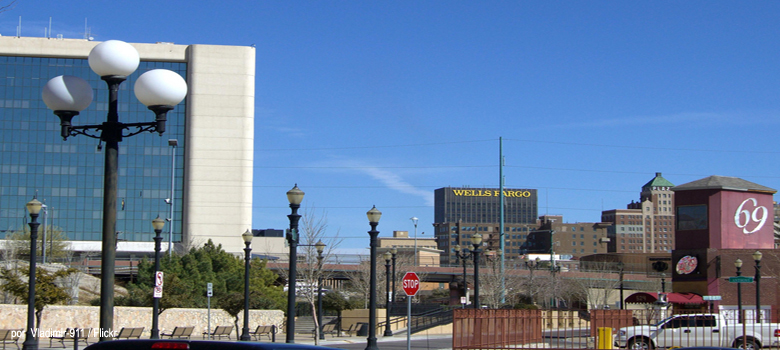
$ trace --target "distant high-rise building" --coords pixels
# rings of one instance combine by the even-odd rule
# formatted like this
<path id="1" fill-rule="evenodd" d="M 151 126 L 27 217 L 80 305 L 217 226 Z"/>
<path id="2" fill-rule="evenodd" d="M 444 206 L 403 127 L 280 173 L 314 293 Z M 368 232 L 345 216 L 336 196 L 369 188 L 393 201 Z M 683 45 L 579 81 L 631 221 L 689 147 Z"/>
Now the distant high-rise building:
<path id="1" fill-rule="evenodd" d="M 544 215 L 539 218 L 539 228 L 530 233 L 528 238 L 521 248 L 523 254 L 550 254 L 576 257 L 588 255 L 608 253 L 614 249 L 613 239 L 608 234 L 609 223 L 589 222 L 565 223 L 562 215 Z"/>
<path id="2" fill-rule="evenodd" d="M 130 250 L 151 252 L 153 247 L 151 220 L 157 216 L 169 218 L 172 204 L 173 216 L 164 229 L 164 242 L 168 241 L 169 225 L 173 224 L 172 241 L 188 245 L 200 245 L 210 238 L 229 252 L 241 253 L 244 244 L 239 235 L 252 225 L 252 191 L 253 171 L 255 50 L 251 47 L 206 45 L 142 44 L 132 43 L 140 55 L 140 67 L 119 87 L 119 118 L 126 123 L 153 121 L 154 115 L 133 96 L 133 85 L 141 74 L 152 69 L 163 68 L 175 71 L 187 81 L 189 91 L 185 100 L 168 113 L 166 131 L 162 136 L 147 133 L 124 139 L 119 148 L 117 219 L 118 255 Z M 60 75 L 79 76 L 91 85 L 95 95 L 92 105 L 73 120 L 74 125 L 94 125 L 106 122 L 108 93 L 105 82 L 89 68 L 87 57 L 98 41 L 1 36 L 0 41 L 0 206 L 0 238 L 13 231 L 23 229 L 26 212 L 24 205 L 35 196 L 48 206 L 46 225 L 60 228 L 77 250 L 99 250 L 102 237 L 103 151 L 99 140 L 81 135 L 63 140 L 60 134 L 60 121 L 45 105 L 41 97 L 42 88 L 50 79 Z M 170 140 L 176 140 L 178 150 L 174 154 Z M 174 156 L 176 172 L 171 173 Z"/>
<path id="3" fill-rule="evenodd" d="M 613 224 L 609 229 L 610 234 L 615 240 L 615 253 L 646 253 L 671 252 L 674 248 L 675 233 L 674 192 L 670 189 L 675 186 L 658 172 L 655 177 L 643 186 L 640 195 L 640 201 L 628 204 L 626 209 L 613 209 L 602 212 L 602 221 Z"/>
<path id="4" fill-rule="evenodd" d="M 457 261 L 452 248 L 459 245 L 463 247 L 471 247 L 470 238 L 475 233 L 482 233 L 485 250 L 498 250 L 500 246 L 500 190 L 496 188 L 458 188 L 447 187 L 435 189 L 435 220 L 434 224 L 437 247 L 444 252 L 441 260 L 441 264 L 452 264 Z M 520 256 L 520 247 L 525 240 L 529 232 L 534 230 L 537 226 L 537 189 L 504 189 L 505 260 Z"/>

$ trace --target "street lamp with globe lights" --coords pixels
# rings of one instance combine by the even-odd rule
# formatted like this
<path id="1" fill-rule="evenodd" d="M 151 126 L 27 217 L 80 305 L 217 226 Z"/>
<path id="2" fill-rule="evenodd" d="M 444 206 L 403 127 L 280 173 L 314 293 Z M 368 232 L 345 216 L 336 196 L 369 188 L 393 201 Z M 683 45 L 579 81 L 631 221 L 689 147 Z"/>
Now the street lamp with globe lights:
<path id="1" fill-rule="evenodd" d="M 386 251 L 383 255 L 385 260 L 386 276 L 386 316 L 384 336 L 392 336 L 393 334 L 390 327 L 390 291 L 391 269 L 391 260 L 393 255 L 390 251 Z"/>
<path id="2" fill-rule="evenodd" d="M 26 204 L 31 220 L 29 224 L 30 228 L 30 259 L 28 283 L 28 303 L 27 326 L 22 350 L 38 350 L 38 340 L 34 333 L 35 325 L 35 301 L 36 269 L 36 260 L 38 228 L 40 224 L 37 219 L 43 204 L 35 198 L 34 198 Z"/>
<path id="3" fill-rule="evenodd" d="M 377 290 L 376 286 L 377 282 L 377 237 L 379 233 L 376 229 L 382 214 L 375 206 L 367 212 L 367 215 L 371 229 L 369 232 L 370 238 L 370 275 L 369 314 L 369 326 L 366 350 L 378 350 L 376 334 L 376 315 L 377 311 L 376 296 Z"/>
<path id="4" fill-rule="evenodd" d="M 319 339 L 324 340 L 325 338 L 322 332 L 323 326 L 323 316 L 324 312 L 322 302 L 322 288 L 323 276 L 322 278 L 323 264 L 324 257 L 323 253 L 326 246 L 321 240 L 314 244 L 317 254 L 318 267 L 317 272 L 318 284 L 317 313 L 319 332 Z"/>
<path id="5" fill-rule="evenodd" d="M 393 247 L 390 251 L 392 255 L 392 292 L 391 296 L 392 298 L 392 302 L 395 303 L 396 289 L 396 263 L 397 255 L 398 251 L 396 247 Z"/>
<path id="6" fill-rule="evenodd" d="M 742 299 L 741 284 L 743 283 L 737 283 L 738 309 L 738 323 L 742 323 L 743 321 L 742 308 Z M 738 258 L 734 261 L 734 265 L 736 269 L 736 275 L 737 277 L 741 276 L 741 268 L 743 264 L 742 260 Z"/>
<path id="7" fill-rule="evenodd" d="M 482 234 L 476 233 L 470 239 L 472 244 L 474 248 L 472 252 L 474 260 L 474 283 L 475 287 L 474 308 L 476 309 L 480 308 L 479 299 L 479 255 L 481 251 L 479 248 L 482 243 Z"/>
<path id="8" fill-rule="evenodd" d="M 756 317 L 757 323 L 761 323 L 761 310 L 760 293 L 760 289 L 761 269 L 760 262 L 762 258 L 762 253 L 759 251 L 757 251 L 752 254 L 752 256 L 755 262 L 755 273 L 756 295 Z"/>
<path id="9" fill-rule="evenodd" d="M 294 343 L 296 304 L 297 265 L 297 247 L 299 242 L 298 223 L 301 217 L 297 212 L 304 197 L 305 193 L 301 190 L 295 184 L 293 188 L 286 193 L 292 213 L 288 215 L 290 226 L 286 237 L 289 245 L 288 280 L 288 299 L 287 312 L 286 335 L 286 343 Z"/>
<path id="10" fill-rule="evenodd" d="M 99 315 L 100 341 L 111 339 L 109 330 L 113 329 L 113 318 L 116 247 L 117 196 L 119 143 L 124 138 L 147 132 L 164 133 L 167 113 L 183 100 L 187 93 L 187 85 L 183 78 L 176 73 L 168 70 L 156 69 L 145 72 L 136 81 L 134 90 L 138 100 L 149 108 L 156 115 L 153 122 L 125 123 L 119 122 L 118 107 L 118 93 L 120 84 L 139 67 L 140 59 L 137 50 L 131 45 L 121 41 L 111 40 L 95 45 L 88 57 L 90 68 L 106 82 L 109 90 L 107 119 L 103 124 L 76 126 L 72 125 L 73 118 L 90 105 L 93 97 L 92 87 L 83 79 L 73 76 L 59 76 L 51 79 L 43 88 L 42 97 L 45 104 L 60 118 L 61 134 L 64 140 L 70 136 L 83 135 L 99 139 L 106 144 L 104 167 L 103 210 L 101 269 L 100 316 Z"/>
<path id="11" fill-rule="evenodd" d="M 160 255 L 162 238 L 161 233 L 165 223 L 165 221 L 158 216 L 152 222 L 153 227 L 155 234 L 154 240 L 155 244 L 154 269 L 155 273 L 152 280 L 155 281 L 155 289 L 157 284 L 156 279 L 157 274 L 160 270 Z M 161 298 L 153 294 L 153 318 L 150 339 L 159 339 L 159 299 Z"/>
<path id="12" fill-rule="evenodd" d="M 245 263 L 244 286 L 244 307 L 243 324 L 242 333 L 240 337 L 240 341 L 250 341 L 251 337 L 249 333 L 249 275 L 251 256 L 251 243 L 253 238 L 253 234 L 249 228 L 241 236 L 245 245 L 244 252 L 245 250 Z"/>
<path id="13" fill-rule="evenodd" d="M 462 262 L 463 270 L 463 292 L 464 298 L 468 298 L 467 287 L 467 261 L 471 253 L 468 251 L 467 246 L 461 247 L 460 245 L 456 245 L 454 248 L 456 258 Z M 465 308 L 466 303 L 462 303 L 462 308 Z"/>

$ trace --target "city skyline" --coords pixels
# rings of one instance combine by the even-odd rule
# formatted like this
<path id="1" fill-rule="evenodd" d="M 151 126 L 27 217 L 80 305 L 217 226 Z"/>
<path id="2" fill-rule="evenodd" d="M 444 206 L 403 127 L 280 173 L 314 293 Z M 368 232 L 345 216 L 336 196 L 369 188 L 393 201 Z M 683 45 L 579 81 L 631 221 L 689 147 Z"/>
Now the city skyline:
<path id="1" fill-rule="evenodd" d="M 328 217 L 328 234 L 343 237 L 342 249 L 365 250 L 369 227 L 365 213 L 374 205 L 384 213 L 378 227 L 381 237 L 391 237 L 394 230 L 415 231 L 410 217 L 419 217 L 418 238 L 433 238 L 433 193 L 438 187 L 499 187 L 499 138 L 503 138 L 505 187 L 538 190 L 538 214 L 562 215 L 567 222 L 598 222 L 602 210 L 619 209 L 638 199 L 641 188 L 657 171 L 676 186 L 713 175 L 737 177 L 776 189 L 780 187 L 778 152 L 772 149 L 780 99 L 779 49 L 773 39 L 780 35 L 780 4 L 768 2 L 705 1 L 636 3 L 428 2 L 356 3 L 352 2 L 242 3 L 133 2 L 93 5 L 24 1 L 0 15 L 0 35 L 44 36 L 72 38 L 91 36 L 97 41 L 116 39 L 131 42 L 255 46 L 256 51 L 253 229 L 286 229 L 288 209 L 285 194 L 295 183 L 306 193 L 301 211 Z"/>

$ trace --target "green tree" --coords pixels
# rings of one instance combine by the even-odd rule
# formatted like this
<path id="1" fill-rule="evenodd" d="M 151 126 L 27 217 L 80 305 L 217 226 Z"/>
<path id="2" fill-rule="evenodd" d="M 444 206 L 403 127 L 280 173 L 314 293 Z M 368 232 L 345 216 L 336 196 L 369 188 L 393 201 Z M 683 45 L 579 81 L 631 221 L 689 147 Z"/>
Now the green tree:
<path id="1" fill-rule="evenodd" d="M 69 238 L 64 233 L 60 227 L 48 225 L 44 231 L 42 225 L 38 232 L 38 239 L 36 253 L 39 258 L 43 255 L 42 247 L 45 243 L 47 259 L 65 259 L 71 256 L 70 242 L 68 243 Z M 20 256 L 30 256 L 30 232 L 28 226 L 23 229 L 15 231 L 6 235 L 5 258 L 6 260 L 16 259 Z M 40 241 L 44 239 L 43 232 L 45 232 L 45 237 L 46 243 Z"/>
<path id="2" fill-rule="evenodd" d="M 212 306 L 223 309 L 222 302 L 229 302 L 227 296 L 234 292 L 240 293 L 241 308 L 243 308 L 244 266 L 244 258 L 225 252 L 220 245 L 216 245 L 210 239 L 204 246 L 192 249 L 187 253 L 181 256 L 175 254 L 170 257 L 166 256 L 161 259 L 161 269 L 164 273 L 164 289 L 163 296 L 160 300 L 160 313 L 169 308 L 205 308 L 207 303 L 206 289 L 209 282 L 213 284 L 214 302 Z M 274 285 L 278 277 L 273 271 L 266 268 L 266 263 L 254 258 L 250 263 L 250 308 L 282 309 L 286 305 L 282 287 Z M 127 285 L 128 297 L 117 298 L 116 305 L 135 306 L 152 306 L 154 263 L 145 258 L 138 265 L 138 280 Z"/>
<path id="3" fill-rule="evenodd" d="M 36 268 L 35 303 L 35 307 L 36 327 L 40 329 L 40 324 L 43 310 L 47 305 L 67 303 L 71 298 L 66 289 L 57 285 L 65 278 L 74 273 L 78 273 L 78 270 L 73 268 L 61 269 L 51 272 L 42 268 Z M 13 295 L 18 299 L 26 301 L 28 297 L 29 286 L 28 282 L 30 271 L 30 267 L 21 267 L 22 276 L 17 271 L 5 268 L 0 268 L 0 278 L 5 282 L 1 288 L 5 291 Z"/>

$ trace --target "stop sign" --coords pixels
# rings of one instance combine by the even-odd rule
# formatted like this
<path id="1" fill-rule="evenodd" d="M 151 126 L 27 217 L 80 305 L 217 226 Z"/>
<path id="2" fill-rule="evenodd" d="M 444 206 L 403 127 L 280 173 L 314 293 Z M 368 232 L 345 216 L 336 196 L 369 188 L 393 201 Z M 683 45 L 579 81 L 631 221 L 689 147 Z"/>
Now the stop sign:
<path id="1" fill-rule="evenodd" d="M 419 289 L 420 282 L 419 278 L 415 272 L 407 272 L 403 278 L 402 283 L 402 287 L 407 296 L 412 296 L 416 295 Z"/>

